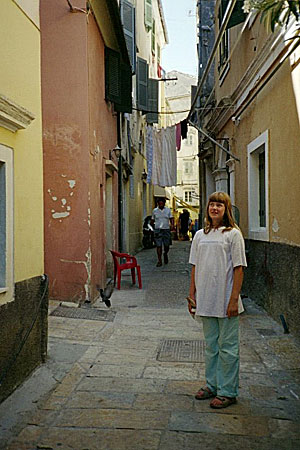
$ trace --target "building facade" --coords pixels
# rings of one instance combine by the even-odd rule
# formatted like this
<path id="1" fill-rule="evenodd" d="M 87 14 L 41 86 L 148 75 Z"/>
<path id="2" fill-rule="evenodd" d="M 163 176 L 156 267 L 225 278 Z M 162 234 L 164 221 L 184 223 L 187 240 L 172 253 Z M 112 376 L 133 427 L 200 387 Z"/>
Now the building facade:
<path id="1" fill-rule="evenodd" d="M 189 126 L 186 139 L 182 139 L 180 149 L 177 153 L 177 185 L 171 188 L 173 201 L 171 200 L 176 218 L 181 213 L 184 208 L 188 208 L 191 216 L 194 220 L 198 219 L 199 197 L 199 175 L 198 152 L 198 131 L 193 127 Z M 191 105 L 192 88 L 198 83 L 196 77 L 173 70 L 166 75 L 172 81 L 167 81 L 165 85 L 165 102 L 167 110 L 169 113 L 166 120 L 169 126 L 179 123 L 186 118 Z"/>
<path id="2" fill-rule="evenodd" d="M 300 98 L 299 39 L 294 39 L 297 33 L 295 23 L 291 20 L 287 28 L 277 28 L 274 33 L 267 33 L 256 11 L 227 25 L 216 55 L 213 101 L 208 109 L 200 116 L 200 123 L 209 137 L 202 136 L 201 152 L 204 163 L 206 195 L 216 189 L 224 190 L 231 194 L 233 202 L 238 208 L 239 223 L 246 239 L 248 258 L 248 267 L 245 274 L 244 291 L 268 310 L 276 320 L 285 319 L 289 328 L 297 334 L 300 330 L 299 286 L 300 233 L 296 211 L 293 206 L 297 200 L 300 189 L 299 168 L 299 151 L 300 131 L 299 124 Z M 216 37 L 220 29 L 224 15 L 223 3 L 217 2 L 215 7 Z M 216 146 L 211 137 L 223 147 Z"/>
<path id="3" fill-rule="evenodd" d="M 41 0 L 43 125 L 45 218 L 45 267 L 50 279 L 50 298 L 72 301 L 77 303 L 92 302 L 98 297 L 98 289 L 105 286 L 107 278 L 112 275 L 109 250 L 118 249 L 119 197 L 119 163 L 115 149 L 121 145 L 120 120 L 121 111 L 131 111 L 131 77 L 130 64 L 117 1 L 93 0 L 87 3 L 82 0 L 76 3 L 76 9 L 70 8 L 66 2 Z"/>
<path id="4" fill-rule="evenodd" d="M 0 401 L 7 397 L 31 372 L 45 358 L 47 349 L 47 280 L 44 276 L 43 244 L 43 173 L 41 105 L 40 52 L 40 38 L 39 7 L 36 1 L 4 0 L 1 5 L 0 30 L 1 41 L 0 100 L 0 323 Z"/>
<path id="5" fill-rule="evenodd" d="M 124 114 L 121 121 L 122 139 L 121 143 L 122 149 L 122 199 L 120 224 L 121 222 L 121 243 L 120 247 L 124 252 L 135 253 L 142 247 L 142 228 L 145 217 L 151 214 L 154 206 L 154 190 L 152 184 L 147 182 L 146 145 L 146 132 L 147 126 L 162 126 L 158 113 L 164 100 L 161 61 L 163 49 L 168 42 L 168 38 L 161 0 L 120 0 L 120 12 L 132 67 L 132 89 L 133 105 L 132 114 Z"/>

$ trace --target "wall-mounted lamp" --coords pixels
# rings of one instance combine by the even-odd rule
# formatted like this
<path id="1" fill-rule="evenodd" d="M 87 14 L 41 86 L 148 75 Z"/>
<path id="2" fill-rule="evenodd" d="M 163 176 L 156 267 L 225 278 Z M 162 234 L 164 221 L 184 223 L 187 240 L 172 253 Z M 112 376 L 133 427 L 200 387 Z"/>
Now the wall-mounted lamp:
<path id="1" fill-rule="evenodd" d="M 119 158 L 122 150 L 117 144 L 116 147 L 113 149 L 109 151 L 109 156 L 111 160 L 113 155 L 113 153 L 118 160 Z"/>
<path id="2" fill-rule="evenodd" d="M 145 170 L 146 169 L 144 169 L 141 175 L 141 179 L 144 180 L 146 180 L 148 175 L 147 174 Z"/>

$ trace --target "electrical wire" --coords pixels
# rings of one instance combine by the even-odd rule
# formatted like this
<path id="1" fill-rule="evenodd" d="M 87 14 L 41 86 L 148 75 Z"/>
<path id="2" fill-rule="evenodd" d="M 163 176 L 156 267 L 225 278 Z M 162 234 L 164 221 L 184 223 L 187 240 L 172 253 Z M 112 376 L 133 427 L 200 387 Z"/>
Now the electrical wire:
<path id="1" fill-rule="evenodd" d="M 36 311 L 32 322 L 24 337 L 20 343 L 18 348 L 16 352 L 9 360 L 7 364 L 0 377 L 0 386 L 1 386 L 7 375 L 10 369 L 15 362 L 20 353 L 24 346 L 34 326 L 38 316 L 40 312 L 40 308 L 43 300 L 45 297 L 49 284 L 49 280 L 47 275 L 46 274 L 44 275 L 45 279 L 44 278 L 45 285 L 44 290 L 40 300 Z M 23 328 L 22 333 L 24 330 Z"/>
<path id="2" fill-rule="evenodd" d="M 162 112 L 147 110 L 142 110 L 138 108 L 134 108 L 134 106 L 132 109 L 137 111 L 141 111 L 144 113 L 154 113 L 163 115 L 164 114 L 175 114 L 186 113 L 190 111 L 188 108 L 188 110 L 176 111 L 168 111 Z M 215 110 L 220 109 L 224 110 L 224 107 L 205 107 L 207 108 L 201 107 L 198 108 L 198 107 L 194 109 L 197 111 L 206 109 L 207 110 Z M 228 108 L 226 109 L 235 108 L 233 107 L 235 106 L 231 105 L 225 108 Z"/>

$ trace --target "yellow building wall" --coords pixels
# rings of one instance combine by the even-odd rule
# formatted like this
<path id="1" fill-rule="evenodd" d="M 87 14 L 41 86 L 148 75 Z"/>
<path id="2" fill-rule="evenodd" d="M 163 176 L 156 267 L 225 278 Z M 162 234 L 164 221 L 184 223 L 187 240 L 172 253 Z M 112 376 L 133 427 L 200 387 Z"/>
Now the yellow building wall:
<path id="1" fill-rule="evenodd" d="M 248 219 L 248 209 L 247 200 L 248 196 L 247 163 L 247 145 L 265 131 L 269 130 L 269 236 L 270 242 L 276 242 L 294 245 L 300 245 L 300 234 L 299 221 L 293 205 L 297 204 L 300 190 L 299 165 L 300 136 L 299 117 L 299 107 L 297 110 L 297 102 L 299 106 L 299 86 L 293 81 L 300 78 L 299 65 L 293 64 L 288 60 L 258 96 L 243 115 L 238 126 L 228 123 L 225 129 L 229 136 L 233 136 L 232 147 L 233 151 L 242 161 L 235 163 L 236 173 L 236 203 L 239 207 L 241 216 L 241 226 L 247 237 Z M 293 73 L 298 70 L 298 74 Z"/>
<path id="2" fill-rule="evenodd" d="M 41 101 L 40 56 L 40 31 L 34 24 L 12 0 L 4 0 L 1 4 L 0 33 L 1 40 L 0 53 L 1 68 L 0 79 L 1 93 L 14 102 L 33 113 L 35 118 L 26 129 L 12 132 L 0 126 L 0 143 L 13 148 L 14 168 L 14 281 L 16 282 L 43 274 L 43 183 Z"/>

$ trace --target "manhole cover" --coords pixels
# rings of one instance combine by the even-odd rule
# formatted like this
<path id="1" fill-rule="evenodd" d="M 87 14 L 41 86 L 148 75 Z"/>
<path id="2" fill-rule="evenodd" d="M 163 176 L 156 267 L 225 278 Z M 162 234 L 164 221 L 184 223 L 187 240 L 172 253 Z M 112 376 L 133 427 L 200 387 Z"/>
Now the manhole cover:
<path id="1" fill-rule="evenodd" d="M 168 339 L 163 341 L 158 353 L 157 360 L 164 362 L 204 362 L 204 356 L 205 344 L 203 340 L 174 340 Z"/>
<path id="2" fill-rule="evenodd" d="M 114 319 L 116 313 L 111 311 L 105 311 L 93 308 L 74 308 L 68 307 L 60 306 L 53 310 L 50 315 L 53 316 L 64 317 L 68 318 L 81 319 L 90 320 L 107 321 L 112 322 Z"/>
<path id="3" fill-rule="evenodd" d="M 275 331 L 271 329 L 256 329 L 258 333 L 264 336 L 270 336 L 277 335 L 276 331 Z"/>

